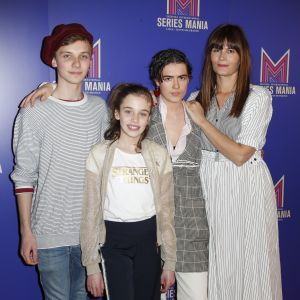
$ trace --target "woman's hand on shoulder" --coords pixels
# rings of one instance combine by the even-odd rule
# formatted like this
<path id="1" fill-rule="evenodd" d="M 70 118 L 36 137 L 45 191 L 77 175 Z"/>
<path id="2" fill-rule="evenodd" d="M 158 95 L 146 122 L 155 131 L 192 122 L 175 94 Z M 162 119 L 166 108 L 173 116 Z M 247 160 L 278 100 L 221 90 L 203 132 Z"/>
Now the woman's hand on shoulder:
<path id="1" fill-rule="evenodd" d="M 192 100 L 190 101 L 184 102 L 185 107 L 187 110 L 193 121 L 200 126 L 201 122 L 202 122 L 205 120 L 206 120 L 204 113 L 204 111 L 201 105 L 198 101 L 194 100 Z"/>

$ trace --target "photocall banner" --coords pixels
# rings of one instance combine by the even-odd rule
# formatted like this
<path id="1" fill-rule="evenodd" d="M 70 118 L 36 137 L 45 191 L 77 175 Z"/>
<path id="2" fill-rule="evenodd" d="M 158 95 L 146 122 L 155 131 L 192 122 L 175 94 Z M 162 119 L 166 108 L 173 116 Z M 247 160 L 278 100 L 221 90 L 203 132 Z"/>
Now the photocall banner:
<path id="1" fill-rule="evenodd" d="M 42 82 L 56 80 L 54 71 L 43 64 L 40 58 L 40 50 L 43 37 L 49 34 L 57 24 L 78 22 L 82 24 L 94 35 L 93 55 L 92 66 L 83 84 L 83 90 L 87 93 L 98 95 L 106 99 L 114 85 L 121 82 L 134 82 L 141 83 L 152 89 L 151 83 L 148 77 L 148 66 L 151 58 L 157 51 L 168 48 L 178 48 L 187 54 L 193 66 L 193 77 L 189 86 L 188 93 L 198 89 L 205 42 L 211 31 L 219 24 L 229 22 L 242 26 L 250 42 L 252 59 L 252 83 L 267 87 L 273 96 L 273 116 L 268 133 L 264 156 L 272 174 L 277 200 L 284 300 L 298 299 L 300 294 L 299 277 L 300 262 L 298 255 L 300 248 L 300 210 L 298 174 L 300 166 L 298 155 L 300 144 L 299 92 L 300 44 L 298 38 L 300 2 L 273 0 L 260 1 L 216 0 L 135 0 L 127 1 L 115 0 L 87 1 L 69 0 L 61 1 L 55 0 L 43 1 L 35 0 L 25 1 L 17 0 L 12 2 L 2 1 L 0 5 L 0 60 L 1 64 L 0 81 L 1 87 L 0 108 L 0 215 L 2 268 L 1 273 L 3 283 L 0 290 L 0 299 L 42 299 L 42 293 L 38 281 L 38 274 L 35 268 L 24 265 L 18 254 L 19 238 L 17 211 L 12 182 L 9 178 L 13 165 L 11 142 L 13 124 L 21 99 Z M 175 299 L 175 290 L 171 289 L 165 297 L 169 300 Z"/>

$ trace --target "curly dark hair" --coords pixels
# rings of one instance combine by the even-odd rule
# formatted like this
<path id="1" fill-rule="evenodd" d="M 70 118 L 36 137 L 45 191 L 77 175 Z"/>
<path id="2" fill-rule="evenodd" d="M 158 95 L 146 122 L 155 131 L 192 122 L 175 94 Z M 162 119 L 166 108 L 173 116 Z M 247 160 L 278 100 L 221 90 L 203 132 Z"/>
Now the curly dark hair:
<path id="1" fill-rule="evenodd" d="M 149 65 L 149 77 L 155 87 L 156 85 L 156 81 L 162 82 L 162 72 L 164 67 L 169 64 L 174 63 L 181 63 L 185 64 L 187 68 L 188 75 L 191 79 L 192 71 L 192 66 L 189 61 L 187 57 L 182 51 L 175 49 L 165 49 L 167 50 L 162 50 L 157 53 L 153 56 L 151 61 Z"/>

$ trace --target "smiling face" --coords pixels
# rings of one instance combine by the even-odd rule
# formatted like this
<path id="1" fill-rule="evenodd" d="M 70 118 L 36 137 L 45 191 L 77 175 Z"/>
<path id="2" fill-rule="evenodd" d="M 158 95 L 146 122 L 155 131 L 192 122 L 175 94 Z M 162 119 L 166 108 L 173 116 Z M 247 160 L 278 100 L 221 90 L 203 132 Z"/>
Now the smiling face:
<path id="1" fill-rule="evenodd" d="M 165 101 L 171 103 L 177 103 L 182 101 L 186 94 L 189 81 L 189 76 L 186 64 L 182 63 L 170 63 L 163 68 L 161 76 L 161 81 L 156 81 L 156 85 L 160 87 L 160 93 Z"/>
<path id="2" fill-rule="evenodd" d="M 79 40 L 69 45 L 62 46 L 57 50 L 53 59 L 52 60 L 52 66 L 57 69 L 58 83 L 62 81 L 72 84 L 81 84 L 83 80 L 88 72 L 91 62 L 91 48 L 90 44 L 86 41 Z"/>
<path id="3" fill-rule="evenodd" d="M 142 134 L 145 130 L 150 118 L 151 104 L 152 104 L 145 96 L 141 95 L 130 94 L 124 98 L 120 106 L 120 110 L 115 110 L 114 114 L 116 119 L 120 121 L 120 130 L 121 128 L 120 136 L 120 140 L 127 141 L 131 143 L 137 143 L 140 138 Z"/>
<path id="4" fill-rule="evenodd" d="M 238 73 L 240 62 L 240 57 L 236 50 L 227 45 L 226 41 L 225 41 L 222 47 L 214 48 L 212 48 L 211 53 L 211 61 L 213 69 L 217 76 L 228 76 L 226 77 L 232 76 L 236 78 Z"/>

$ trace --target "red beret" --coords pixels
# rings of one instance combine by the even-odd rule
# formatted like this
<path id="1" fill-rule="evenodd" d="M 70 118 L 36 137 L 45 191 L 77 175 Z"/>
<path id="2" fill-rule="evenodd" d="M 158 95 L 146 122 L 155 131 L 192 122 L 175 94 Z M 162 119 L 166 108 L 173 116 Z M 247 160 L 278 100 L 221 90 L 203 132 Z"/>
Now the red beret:
<path id="1" fill-rule="evenodd" d="M 56 52 L 66 38 L 72 35 L 79 35 L 88 40 L 92 46 L 93 42 L 93 38 L 92 34 L 87 31 L 81 24 L 73 23 L 71 24 L 61 24 L 56 26 L 53 30 L 51 35 L 45 37 L 43 41 L 41 53 L 41 57 L 44 63 L 52 67 L 52 60 Z"/>

